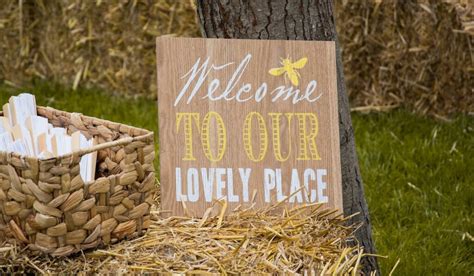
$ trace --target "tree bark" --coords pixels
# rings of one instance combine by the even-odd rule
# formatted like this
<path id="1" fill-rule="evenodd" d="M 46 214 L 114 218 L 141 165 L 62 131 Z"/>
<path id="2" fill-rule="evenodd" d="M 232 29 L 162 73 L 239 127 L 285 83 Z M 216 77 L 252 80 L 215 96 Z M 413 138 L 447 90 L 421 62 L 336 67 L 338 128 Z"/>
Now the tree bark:
<path id="1" fill-rule="evenodd" d="M 317 40 L 336 41 L 339 121 L 344 212 L 346 216 L 359 213 L 349 221 L 362 226 L 354 233 L 359 244 L 364 247 L 366 253 L 375 254 L 375 247 L 371 233 L 371 225 L 356 153 L 354 136 L 344 78 L 343 67 L 335 25 L 333 9 L 333 4 L 331 0 L 197 0 L 197 11 L 203 36 L 213 38 L 267 39 L 300 40 Z M 372 256 L 368 256 L 362 259 L 363 272 L 367 274 L 372 271 L 380 272 L 376 258 Z"/>

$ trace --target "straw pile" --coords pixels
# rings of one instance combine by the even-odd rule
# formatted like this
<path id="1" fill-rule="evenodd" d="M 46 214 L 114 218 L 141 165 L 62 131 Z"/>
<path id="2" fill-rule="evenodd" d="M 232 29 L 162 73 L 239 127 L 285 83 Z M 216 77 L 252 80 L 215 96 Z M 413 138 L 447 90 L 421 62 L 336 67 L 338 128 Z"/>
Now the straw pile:
<path id="1" fill-rule="evenodd" d="M 72 0 L 58 1 L 36 0 L 4 0 L 0 6 L 0 80 L 20 84 L 32 78 L 50 79 L 76 87 L 81 84 L 99 86 L 115 92 L 131 94 L 135 93 L 156 94 L 155 59 L 155 37 L 168 34 L 193 37 L 199 35 L 195 19 L 195 14 L 190 1 L 179 1 L 169 0 L 147 1 L 142 0 L 124 1 L 120 0 L 106 1 L 99 0 L 93 1 Z"/>
<path id="2" fill-rule="evenodd" d="M 57 1 L 35 0 L 3 0 L 0 9 L 0 80 L 13 85 L 23 84 L 32 78 L 51 79 L 75 87 L 79 85 L 93 85 L 115 92 L 128 95 L 143 94 L 154 97 L 156 93 L 154 40 L 156 36 L 167 35 L 194 37 L 200 35 L 196 21 L 193 0 L 161 0 L 155 1 L 135 0 L 91 1 L 71 0 Z M 401 105 L 421 113 L 444 115 L 456 112 L 474 112 L 473 71 L 474 51 L 472 47 L 474 35 L 474 15 L 471 2 L 467 0 L 435 0 L 405 1 L 371 0 L 358 1 L 336 0 L 336 14 L 340 40 L 343 47 L 343 55 L 348 89 L 355 110 L 385 110 Z"/>
<path id="3" fill-rule="evenodd" d="M 410 1 L 377 1 L 373 4 L 366 1 L 339 1 L 337 19 L 342 47 L 347 86 L 355 110 L 383 110 L 402 105 L 423 114 L 445 115 L 455 112 L 474 112 L 474 65 L 474 49 L 472 48 L 474 40 L 474 16 L 472 3 L 465 0 L 448 2 L 438 1 Z"/>
<path id="4" fill-rule="evenodd" d="M 344 226 L 344 221 L 341 217 L 331 218 L 331 212 L 319 209 L 320 206 L 312 205 L 289 210 L 279 214 L 272 214 L 272 207 L 263 211 L 245 210 L 238 210 L 225 217 L 221 216 L 206 216 L 202 219 L 194 219 L 178 217 L 163 219 L 158 216 L 158 211 L 152 212 L 153 219 L 148 233 L 143 237 L 127 241 L 99 250 L 84 252 L 75 257 L 58 259 L 35 254 L 10 242 L 0 243 L 0 271 L 9 272 L 74 273 L 111 273 L 159 272 L 228 273 L 297 272 L 312 271 L 318 274 L 331 273 L 341 274 L 346 273 L 359 273 L 359 261 L 363 255 L 362 249 L 355 247 L 347 247 L 346 243 L 351 237 L 353 228 Z M 217 202 L 216 207 L 225 212 L 225 202 Z"/>

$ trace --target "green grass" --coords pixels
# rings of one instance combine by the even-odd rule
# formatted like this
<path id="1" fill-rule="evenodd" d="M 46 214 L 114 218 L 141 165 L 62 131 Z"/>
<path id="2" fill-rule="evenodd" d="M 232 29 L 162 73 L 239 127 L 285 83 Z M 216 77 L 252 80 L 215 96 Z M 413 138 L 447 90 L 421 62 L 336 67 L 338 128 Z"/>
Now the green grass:
<path id="1" fill-rule="evenodd" d="M 473 213 L 474 209 L 474 117 L 460 116 L 451 123 L 443 123 L 425 118 L 421 118 L 402 111 L 389 113 L 353 116 L 359 160 L 372 219 L 377 248 L 380 254 L 387 254 L 389 259 L 381 262 L 386 272 L 400 257 L 401 261 L 397 271 L 399 275 L 445 274 L 466 275 L 474 273 L 474 241 L 469 239 L 465 234 L 474 235 Z"/>
<path id="2" fill-rule="evenodd" d="M 399 258 L 400 262 L 395 275 L 427 275 L 438 274 L 465 275 L 474 274 L 474 241 L 465 234 L 474 235 L 473 211 L 474 207 L 474 117 L 458 116 L 452 123 L 445 123 L 417 116 L 404 111 L 395 111 L 390 113 L 371 114 L 367 115 L 353 114 L 353 119 L 360 165 L 372 219 L 374 235 L 379 254 L 389 256 L 380 260 L 383 272 L 388 273 Z M 36 95 L 38 104 L 51 106 L 55 108 L 134 125 L 156 131 L 157 127 L 157 116 L 156 105 L 154 101 L 141 98 L 134 99 L 112 96 L 98 90 L 82 90 L 74 91 L 46 83 L 36 83 L 28 90 Z M 10 96 L 24 90 L 0 86 L 0 103 L 4 103 Z"/>

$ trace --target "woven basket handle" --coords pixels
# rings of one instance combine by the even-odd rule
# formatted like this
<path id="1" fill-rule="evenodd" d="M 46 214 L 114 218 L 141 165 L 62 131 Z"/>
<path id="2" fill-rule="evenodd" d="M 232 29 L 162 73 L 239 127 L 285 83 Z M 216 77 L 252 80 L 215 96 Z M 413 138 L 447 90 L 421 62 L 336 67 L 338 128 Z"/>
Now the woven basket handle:
<path id="1" fill-rule="evenodd" d="M 87 154 L 101 150 L 112 147 L 125 145 L 136 141 L 140 141 L 150 139 L 148 138 L 153 137 L 154 134 L 155 133 L 151 132 L 144 135 L 139 136 L 135 137 L 130 137 L 124 138 L 114 141 L 99 144 L 89 148 L 79 150 L 74 152 L 70 154 L 64 155 L 64 157 L 72 155 L 77 155 L 80 157 Z"/>

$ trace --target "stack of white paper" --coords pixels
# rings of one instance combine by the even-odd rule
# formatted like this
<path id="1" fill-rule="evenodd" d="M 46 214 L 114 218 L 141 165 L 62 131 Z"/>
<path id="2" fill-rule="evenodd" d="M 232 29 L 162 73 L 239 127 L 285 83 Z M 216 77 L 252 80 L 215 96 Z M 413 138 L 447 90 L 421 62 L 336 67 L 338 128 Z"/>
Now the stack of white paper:
<path id="1" fill-rule="evenodd" d="M 11 129 L 10 124 L 8 118 L 2 117 L 0 117 L 0 151 L 7 151 L 9 145 L 13 143 L 13 138 L 11 134 Z"/>
<path id="2" fill-rule="evenodd" d="M 36 103 L 34 95 L 23 93 L 19 95 L 11 97 L 8 102 L 3 107 L 3 117 L 0 117 L 0 151 L 15 152 L 22 155 L 35 157 L 45 159 L 65 155 L 82 149 L 89 148 L 96 144 L 95 138 L 88 139 L 81 133 L 77 131 L 69 135 L 65 128 L 55 127 L 45 118 L 37 115 L 36 108 Z M 95 170 L 97 153 L 95 152 L 83 156 L 80 162 L 80 172 L 81 176 L 86 183 L 95 179 Z"/>

